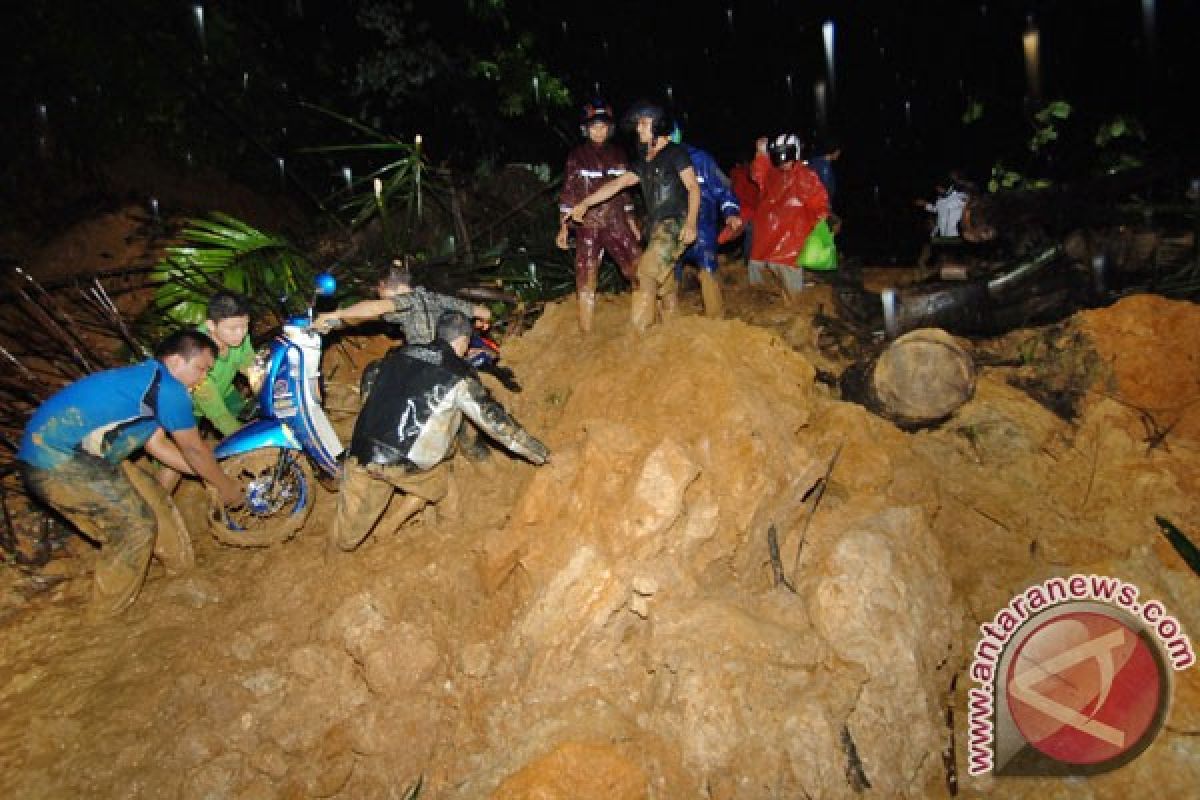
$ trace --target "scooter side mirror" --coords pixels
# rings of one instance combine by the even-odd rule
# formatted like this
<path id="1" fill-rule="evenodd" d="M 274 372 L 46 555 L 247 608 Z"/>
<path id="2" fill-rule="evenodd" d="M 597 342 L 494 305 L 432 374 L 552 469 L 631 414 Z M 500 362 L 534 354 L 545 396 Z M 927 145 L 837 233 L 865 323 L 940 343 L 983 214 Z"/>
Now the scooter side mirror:
<path id="1" fill-rule="evenodd" d="M 325 297 L 330 297 L 336 292 L 337 286 L 337 281 L 333 274 L 329 272 L 321 272 L 315 276 L 314 281 L 315 292 L 318 296 Z"/>

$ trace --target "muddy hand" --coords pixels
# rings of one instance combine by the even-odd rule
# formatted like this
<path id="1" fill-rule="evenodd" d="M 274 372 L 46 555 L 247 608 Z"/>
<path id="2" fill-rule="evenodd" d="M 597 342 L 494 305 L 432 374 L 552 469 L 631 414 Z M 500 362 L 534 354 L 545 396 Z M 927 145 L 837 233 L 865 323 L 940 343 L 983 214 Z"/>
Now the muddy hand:
<path id="1" fill-rule="evenodd" d="M 555 244 L 560 250 L 568 250 L 568 231 L 564 224 L 559 230 L 555 240 Z"/>
<path id="2" fill-rule="evenodd" d="M 231 478 L 227 477 L 217 488 L 219 497 L 223 505 L 228 508 L 234 508 L 243 505 L 245 501 L 245 494 L 243 488 L 240 483 Z"/>
<path id="3" fill-rule="evenodd" d="M 313 327 L 318 333 L 325 334 L 333 330 L 342 326 L 343 322 L 341 319 L 331 314 L 319 314 L 313 322 Z"/>

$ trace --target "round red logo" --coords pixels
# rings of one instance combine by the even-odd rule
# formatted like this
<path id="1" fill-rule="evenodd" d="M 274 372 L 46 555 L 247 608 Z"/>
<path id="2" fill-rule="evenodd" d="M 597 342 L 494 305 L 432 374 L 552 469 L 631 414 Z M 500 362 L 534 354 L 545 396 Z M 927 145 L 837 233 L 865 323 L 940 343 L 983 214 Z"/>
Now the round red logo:
<path id="1" fill-rule="evenodd" d="M 1157 652 L 1141 633 L 1109 614 L 1090 611 L 1073 611 L 1058 615 L 1034 629 L 1021 641 L 1007 667 L 1006 694 L 1011 719 L 1028 744 L 1050 758 L 1066 764 L 1097 766 L 1118 759 L 1125 761 L 1141 752 L 1157 734 L 1167 699 L 1167 687 Z"/>

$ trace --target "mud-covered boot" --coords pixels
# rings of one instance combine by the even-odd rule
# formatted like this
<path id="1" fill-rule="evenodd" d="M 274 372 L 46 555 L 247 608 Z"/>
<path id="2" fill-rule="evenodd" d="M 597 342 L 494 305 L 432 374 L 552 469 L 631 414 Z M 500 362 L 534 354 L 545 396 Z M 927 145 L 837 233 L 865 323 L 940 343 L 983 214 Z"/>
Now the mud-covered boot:
<path id="1" fill-rule="evenodd" d="M 457 434 L 457 446 L 467 460 L 474 462 L 486 461 L 490 457 L 491 450 L 485 437 L 472 425 L 464 423 Z"/>
<path id="2" fill-rule="evenodd" d="M 588 333 L 592 332 L 595 306 L 595 290 L 581 290 L 577 292 L 578 306 L 578 321 L 581 332 Z"/>
<path id="3" fill-rule="evenodd" d="M 386 512 L 375 528 L 381 536 L 396 532 L 411 518 L 425 507 L 427 502 L 424 498 L 410 494 L 403 494 L 393 498 Z"/>
<path id="4" fill-rule="evenodd" d="M 100 559 L 96 562 L 92 595 L 87 611 L 87 618 L 96 623 L 119 615 L 133 603 L 142 588 L 154 544 L 153 532 L 131 531 L 125 535 L 127 540 L 118 544 L 107 543 L 102 547 Z"/>
<path id="5" fill-rule="evenodd" d="M 705 315 L 711 318 L 723 318 L 723 298 L 720 283 L 715 273 L 707 270 L 700 270 L 699 277 Z"/>
<path id="6" fill-rule="evenodd" d="M 664 322 L 678 315 L 678 296 L 677 291 L 673 290 L 668 292 L 661 297 L 661 310 L 662 318 Z"/>
<path id="7" fill-rule="evenodd" d="M 656 299 L 653 292 L 640 289 L 633 294 L 631 312 L 631 323 L 634 330 L 639 333 L 644 333 L 654 321 Z"/>

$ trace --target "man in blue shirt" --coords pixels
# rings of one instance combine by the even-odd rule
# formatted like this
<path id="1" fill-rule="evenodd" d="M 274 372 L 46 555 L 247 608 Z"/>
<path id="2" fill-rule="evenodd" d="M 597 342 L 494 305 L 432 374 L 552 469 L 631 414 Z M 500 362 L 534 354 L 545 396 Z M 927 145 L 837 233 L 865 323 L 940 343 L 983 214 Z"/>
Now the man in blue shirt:
<path id="1" fill-rule="evenodd" d="M 169 468 L 199 476 L 214 486 L 225 505 L 242 503 L 242 489 L 236 481 L 224 474 L 198 432 L 188 391 L 206 377 L 218 350 L 213 340 L 198 331 L 184 330 L 167 337 L 156 350 L 155 358 L 135 365 L 95 373 L 67 386 L 44 402 L 27 424 L 17 457 L 30 493 L 61 513 L 82 532 L 103 545 L 95 571 L 90 617 L 99 618 L 116 615 L 130 605 L 139 593 L 155 543 L 156 519 L 150 506 L 119 466 L 141 447 Z"/>

